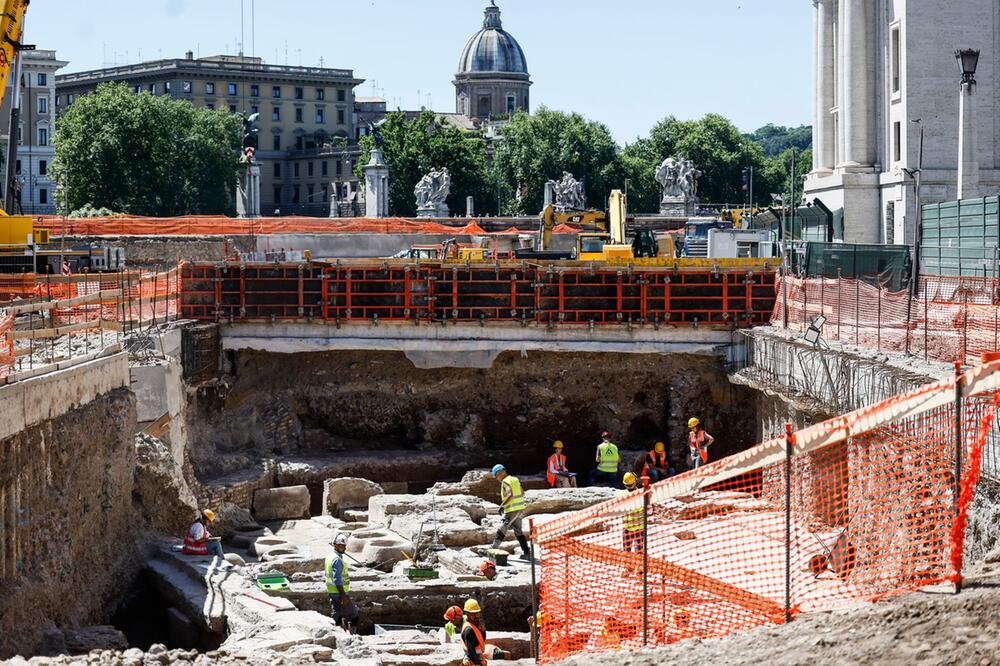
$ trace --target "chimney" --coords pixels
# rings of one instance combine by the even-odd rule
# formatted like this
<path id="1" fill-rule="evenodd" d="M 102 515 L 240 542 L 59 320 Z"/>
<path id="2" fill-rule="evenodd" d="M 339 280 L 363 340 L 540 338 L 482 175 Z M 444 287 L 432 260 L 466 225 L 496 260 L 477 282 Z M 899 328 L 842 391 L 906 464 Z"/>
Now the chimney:
<path id="1" fill-rule="evenodd" d="M 185 59 L 188 60 L 192 60 L 194 59 L 194 55 L 193 51 L 189 50 L 185 52 Z"/>

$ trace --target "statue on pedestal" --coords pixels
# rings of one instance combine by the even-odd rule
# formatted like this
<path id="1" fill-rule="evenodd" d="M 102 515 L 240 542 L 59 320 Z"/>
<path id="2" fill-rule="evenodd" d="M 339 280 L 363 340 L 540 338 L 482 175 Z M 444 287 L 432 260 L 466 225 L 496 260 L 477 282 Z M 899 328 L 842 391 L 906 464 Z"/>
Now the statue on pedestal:
<path id="1" fill-rule="evenodd" d="M 691 217 L 697 213 L 698 200 L 697 193 L 697 181 L 702 174 L 701 170 L 696 169 L 692 160 L 686 159 L 683 155 L 678 159 L 671 157 L 664 160 L 657 168 L 655 172 L 655 178 L 662 188 L 660 211 L 661 215 L 667 215 L 679 217 Z"/>
<path id="2" fill-rule="evenodd" d="M 569 210 L 586 210 L 586 195 L 583 182 L 576 180 L 569 172 L 564 172 L 561 180 L 551 180 L 546 183 L 546 187 L 551 189 L 554 195 L 554 204 L 556 209 L 561 212 Z"/>
<path id="3" fill-rule="evenodd" d="M 260 113 L 249 114 L 241 113 L 243 133 L 241 163 L 246 165 L 246 170 L 242 178 L 238 181 L 237 196 L 237 215 L 242 218 L 254 218 L 261 216 L 261 206 L 260 187 L 261 181 L 259 164 L 255 159 L 255 153 L 257 149 L 259 129 L 256 125 Z"/>
<path id="4" fill-rule="evenodd" d="M 450 194 L 451 178 L 447 168 L 438 170 L 433 170 L 421 178 L 415 187 L 414 192 L 416 198 L 417 212 L 417 217 L 446 217 L 450 214 L 446 201 Z"/>

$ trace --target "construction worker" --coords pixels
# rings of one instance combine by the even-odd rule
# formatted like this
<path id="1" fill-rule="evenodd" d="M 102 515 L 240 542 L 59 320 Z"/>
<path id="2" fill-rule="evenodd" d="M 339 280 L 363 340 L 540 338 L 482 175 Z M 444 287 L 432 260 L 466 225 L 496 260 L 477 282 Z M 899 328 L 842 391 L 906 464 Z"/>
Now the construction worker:
<path id="1" fill-rule="evenodd" d="M 689 436 L 689 463 L 692 468 L 697 468 L 708 462 L 708 449 L 714 442 L 714 438 L 703 429 L 698 418 L 693 417 L 688 420 Z"/>
<path id="2" fill-rule="evenodd" d="M 591 485 L 596 486 L 616 487 L 618 480 L 619 452 L 617 446 L 610 441 L 610 433 L 606 431 L 601 433 L 602 441 L 598 446 L 595 459 L 598 466 L 591 473 L 590 479 Z"/>
<path id="3" fill-rule="evenodd" d="M 623 546 L 625 551 L 639 553 L 643 552 L 645 546 L 644 539 L 644 508 L 641 504 L 637 507 L 626 510 L 622 517 L 623 533 Z M 632 472 L 627 472 L 623 477 L 624 490 L 620 491 L 619 496 L 624 497 L 640 492 L 637 476 Z"/>
<path id="4" fill-rule="evenodd" d="M 673 475 L 673 471 L 670 467 L 669 459 L 665 449 L 665 445 L 661 440 L 655 443 L 653 450 L 648 452 L 645 456 L 645 463 L 641 472 L 641 476 L 645 476 L 649 478 L 651 482 L 656 482 Z"/>
<path id="5" fill-rule="evenodd" d="M 505 537 L 508 530 L 513 530 L 522 551 L 522 559 L 528 560 L 530 556 L 529 546 L 522 530 L 522 518 L 526 505 L 522 488 L 519 480 L 515 477 L 508 475 L 503 464 L 497 464 L 492 469 L 492 474 L 500 483 L 500 509 L 503 521 L 497 532 L 491 548 L 497 549 Z"/>
<path id="6" fill-rule="evenodd" d="M 495 579 L 497 574 L 496 566 L 494 562 L 490 560 L 485 560 L 478 566 L 478 574 L 491 581 Z"/>
<path id="7" fill-rule="evenodd" d="M 334 552 L 327 556 L 325 562 L 325 574 L 326 586 L 331 606 L 331 613 L 333 620 L 351 634 L 356 633 L 356 627 L 358 616 L 358 608 L 349 595 L 350 585 L 349 571 L 344 557 L 347 547 L 348 536 L 344 533 L 338 533 L 333 542 Z"/>
<path id="8" fill-rule="evenodd" d="M 463 609 L 457 606 L 453 606 L 448 608 L 444 615 L 444 619 L 447 621 L 443 629 L 443 643 L 451 643 L 455 636 L 461 629 L 463 622 Z"/>
<path id="9" fill-rule="evenodd" d="M 548 458 L 546 477 L 551 488 L 558 488 L 577 487 L 576 474 L 569 472 L 566 466 L 566 457 L 563 452 L 564 446 L 562 441 L 556 440 L 553 445 L 554 453 Z"/>
<path id="10" fill-rule="evenodd" d="M 212 555 L 221 559 L 224 555 L 220 542 L 212 538 L 208 530 L 208 525 L 216 520 L 216 515 L 211 509 L 203 509 L 195 520 L 185 533 L 181 553 L 189 555 Z"/>
<path id="11" fill-rule="evenodd" d="M 463 666 L 485 666 L 487 659 L 486 655 L 485 632 L 481 618 L 481 608 L 476 600 L 470 598 L 465 602 L 463 610 L 465 614 L 461 634 L 462 641 L 465 648 L 465 656 L 463 660 Z"/>

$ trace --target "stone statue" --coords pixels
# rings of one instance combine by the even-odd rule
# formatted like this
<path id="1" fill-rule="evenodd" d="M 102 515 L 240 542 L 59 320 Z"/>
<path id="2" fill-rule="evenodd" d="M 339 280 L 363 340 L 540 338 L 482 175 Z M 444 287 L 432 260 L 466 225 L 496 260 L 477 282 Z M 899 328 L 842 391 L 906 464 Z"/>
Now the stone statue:
<path id="1" fill-rule="evenodd" d="M 690 217 L 696 213 L 698 201 L 697 192 L 697 180 L 703 173 L 695 167 L 693 162 L 682 155 L 677 159 L 671 157 L 666 159 L 656 168 L 655 178 L 662 189 L 662 193 L 660 211 L 661 215 L 668 215 L 678 217 Z"/>
<path id="2" fill-rule="evenodd" d="M 449 211 L 446 201 L 450 194 L 451 178 L 447 168 L 437 170 L 433 170 L 421 178 L 415 187 L 414 192 L 416 199 L 418 217 L 448 217 Z"/>
<path id="3" fill-rule="evenodd" d="M 384 145 L 384 140 L 381 133 L 382 126 L 387 122 L 385 118 L 377 122 L 370 122 L 368 125 L 368 129 L 374 140 L 374 148 L 378 150 L 382 149 Z"/>
<path id="4" fill-rule="evenodd" d="M 569 172 L 564 172 L 562 177 L 559 181 L 553 180 L 547 181 L 547 187 L 551 187 L 554 193 L 554 204 L 557 209 L 561 211 L 572 210 L 586 210 L 586 196 L 583 182 L 576 180 Z"/>
<path id="5" fill-rule="evenodd" d="M 243 133 L 243 139 L 242 144 L 245 156 L 247 153 L 247 148 L 252 148 L 254 152 L 258 147 L 258 135 L 260 130 L 256 127 L 256 123 L 259 119 L 260 113 L 255 113 L 248 115 L 245 113 L 241 113 Z M 250 157 L 253 157 L 251 152 Z"/>

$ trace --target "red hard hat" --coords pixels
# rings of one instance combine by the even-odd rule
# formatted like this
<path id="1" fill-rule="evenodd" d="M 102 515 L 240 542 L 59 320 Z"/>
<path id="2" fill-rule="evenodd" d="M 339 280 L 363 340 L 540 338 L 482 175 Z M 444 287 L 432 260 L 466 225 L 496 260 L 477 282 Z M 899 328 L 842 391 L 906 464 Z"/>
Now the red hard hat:
<path id="1" fill-rule="evenodd" d="M 603 431 L 601 434 L 601 437 L 609 437 L 610 435 L 611 434 L 607 431 Z"/>
<path id="2" fill-rule="evenodd" d="M 453 606 L 448 608 L 444 615 L 444 619 L 453 622 L 462 619 L 463 613 L 462 609 L 458 606 Z"/>

